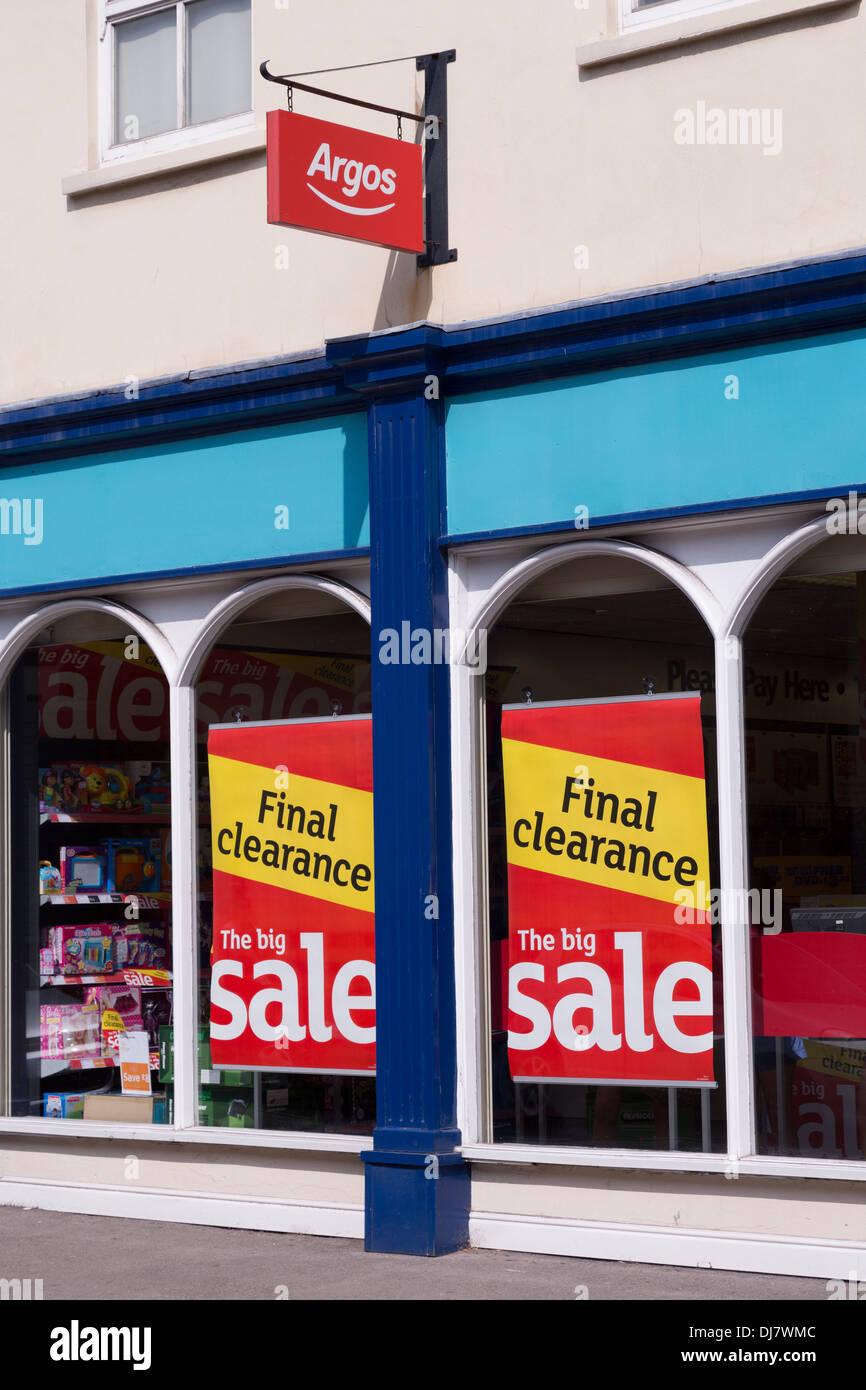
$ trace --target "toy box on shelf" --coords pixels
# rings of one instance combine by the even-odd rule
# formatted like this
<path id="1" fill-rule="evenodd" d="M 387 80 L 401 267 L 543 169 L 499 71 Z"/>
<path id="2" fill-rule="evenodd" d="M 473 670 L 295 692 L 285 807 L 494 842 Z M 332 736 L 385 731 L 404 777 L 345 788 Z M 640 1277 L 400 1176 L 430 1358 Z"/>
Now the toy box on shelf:
<path id="1" fill-rule="evenodd" d="M 39 770 L 41 814 L 57 813 L 74 816 L 80 814 L 97 815 L 121 812 L 125 815 L 168 813 L 170 802 L 170 777 L 168 763 L 140 761 L 110 765 L 78 762 L 56 763 Z"/>
<path id="2" fill-rule="evenodd" d="M 163 811 L 168 812 L 170 805 L 170 772 L 168 763 L 146 762 L 128 764 L 128 771 L 133 780 L 133 797 L 134 805 L 146 813 L 151 814 Z"/>
<path id="3" fill-rule="evenodd" d="M 77 1092 L 54 1092 L 43 1095 L 43 1113 L 44 1117 L 61 1118 L 83 1118 L 85 1093 Z"/>
<path id="4" fill-rule="evenodd" d="M 105 842 L 108 859 L 107 888 L 109 892 L 159 892 L 161 885 L 161 852 L 159 836 L 140 838 L 112 838 Z"/>
<path id="5" fill-rule="evenodd" d="M 139 987 L 124 985 L 96 985 L 88 989 L 85 1000 L 86 1004 L 95 1007 L 99 1013 L 104 1055 L 117 1056 L 119 1032 L 142 1031 L 144 1027 L 141 993 Z"/>
<path id="6" fill-rule="evenodd" d="M 79 892 L 92 893 L 105 891 L 107 879 L 107 854 L 101 847 L 65 845 L 60 848 L 60 870 L 62 882 L 62 892 L 72 894 Z"/>
<path id="7" fill-rule="evenodd" d="M 39 862 L 39 890 L 40 894 L 58 893 L 62 891 L 62 879 L 60 871 L 47 859 Z"/>
<path id="8" fill-rule="evenodd" d="M 48 935 L 54 963 L 54 970 L 48 973 L 72 976 L 95 974 L 111 974 L 114 968 L 113 935 L 113 923 L 100 923 L 77 926 L 58 926 L 49 928 Z"/>
<path id="9" fill-rule="evenodd" d="M 41 1055 L 44 1060 L 78 1060 L 86 1058 L 99 1058 L 102 1054 L 99 1008 L 94 1005 L 70 1004 L 49 1004 L 40 1006 Z"/>
<path id="10" fill-rule="evenodd" d="M 166 925 L 161 922 L 145 923 L 117 923 L 114 928 L 114 950 L 115 966 L 118 971 L 127 969 L 150 970 L 165 970 L 169 968 Z"/>
<path id="11" fill-rule="evenodd" d="M 171 991 L 163 989 L 157 990 L 142 989 L 142 1011 L 145 1031 L 147 1032 L 150 1051 L 155 1053 L 159 1048 L 161 1031 L 163 1027 L 170 1025 L 172 1017 L 172 998 Z"/>

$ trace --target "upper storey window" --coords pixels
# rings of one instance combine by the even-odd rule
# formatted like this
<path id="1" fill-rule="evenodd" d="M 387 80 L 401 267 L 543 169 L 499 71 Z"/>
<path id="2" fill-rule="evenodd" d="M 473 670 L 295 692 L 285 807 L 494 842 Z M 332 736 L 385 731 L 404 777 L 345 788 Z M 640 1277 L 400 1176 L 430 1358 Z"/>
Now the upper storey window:
<path id="1" fill-rule="evenodd" d="M 105 0 L 102 40 L 102 145 L 104 161 L 176 149 L 245 128 L 252 120 L 251 0 L 182 0 L 178 3 L 137 3 L 133 0 Z"/>

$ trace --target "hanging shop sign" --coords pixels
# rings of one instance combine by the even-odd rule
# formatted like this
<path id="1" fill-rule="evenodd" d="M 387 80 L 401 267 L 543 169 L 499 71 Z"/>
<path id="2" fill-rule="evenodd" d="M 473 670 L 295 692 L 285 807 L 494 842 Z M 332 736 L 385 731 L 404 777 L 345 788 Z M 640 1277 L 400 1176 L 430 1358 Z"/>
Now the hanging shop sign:
<path id="1" fill-rule="evenodd" d="M 374 899 L 373 870 L 372 731 L 370 716 L 211 727 L 208 742 L 213 858 L 213 953 L 211 983 L 211 1054 L 214 1067 L 336 1074 L 369 1074 L 375 1070 Z"/>
<path id="2" fill-rule="evenodd" d="M 393 249 L 419 253 L 424 250 L 422 152 L 420 145 L 317 119 L 290 111 L 269 111 L 267 118 L 267 160 L 268 222 L 367 242 Z"/>
<path id="3" fill-rule="evenodd" d="M 713 994 L 711 939 L 706 896 L 709 879 L 707 820 L 699 694 L 504 707 L 502 721 L 508 877 L 508 1056 L 514 1081 L 629 1083 L 698 1086 L 712 1084 Z"/>

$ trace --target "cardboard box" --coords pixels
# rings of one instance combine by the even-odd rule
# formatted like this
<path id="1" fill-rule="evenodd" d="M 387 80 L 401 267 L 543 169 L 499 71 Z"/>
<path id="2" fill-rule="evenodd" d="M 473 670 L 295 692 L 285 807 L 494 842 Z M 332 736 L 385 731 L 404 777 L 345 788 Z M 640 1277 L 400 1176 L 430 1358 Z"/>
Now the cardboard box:
<path id="1" fill-rule="evenodd" d="M 158 1112 L 161 1101 L 164 1110 L 165 1095 L 141 1096 L 115 1094 L 91 1093 L 84 1098 L 84 1119 L 105 1122 L 126 1122 L 144 1124 L 159 1122 L 154 1119 L 155 1110 Z"/>

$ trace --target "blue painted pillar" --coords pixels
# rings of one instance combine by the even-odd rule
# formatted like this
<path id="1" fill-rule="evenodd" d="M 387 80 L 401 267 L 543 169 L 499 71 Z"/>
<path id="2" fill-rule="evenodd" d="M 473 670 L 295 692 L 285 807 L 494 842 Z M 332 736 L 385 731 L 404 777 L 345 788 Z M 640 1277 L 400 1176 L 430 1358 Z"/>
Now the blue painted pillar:
<path id="1" fill-rule="evenodd" d="M 413 645 L 418 656 L 425 632 L 434 653 L 433 631 L 448 628 L 447 574 L 437 540 L 444 532 L 444 416 L 439 384 L 438 330 L 426 326 L 404 332 L 328 344 L 328 358 L 343 368 L 347 384 L 368 398 L 371 531 L 373 764 L 376 907 L 377 1120 L 372 1149 L 364 1153 L 366 1196 L 365 1246 L 369 1250 L 437 1256 L 468 1243 L 469 1167 L 458 1152 L 461 1137 L 456 1125 L 456 1070 L 448 664 L 410 661 Z M 400 663 L 382 661 L 389 631 L 400 644 Z"/>

